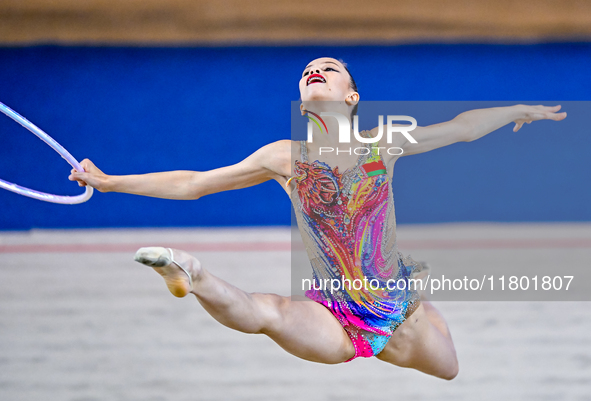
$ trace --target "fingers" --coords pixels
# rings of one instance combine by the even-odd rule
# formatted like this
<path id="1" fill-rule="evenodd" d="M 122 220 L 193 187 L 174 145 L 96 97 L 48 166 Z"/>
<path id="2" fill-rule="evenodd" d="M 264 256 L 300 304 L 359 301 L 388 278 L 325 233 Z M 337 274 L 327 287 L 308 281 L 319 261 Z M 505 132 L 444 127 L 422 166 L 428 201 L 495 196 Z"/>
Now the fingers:
<path id="1" fill-rule="evenodd" d="M 83 168 L 85 172 L 89 172 L 95 167 L 94 165 L 89 159 L 85 158 L 80 164 L 82 168 Z"/>
<path id="2" fill-rule="evenodd" d="M 521 127 L 524 124 L 522 123 L 516 123 L 516 124 L 513 129 L 513 132 L 517 132 Z"/>
<path id="3" fill-rule="evenodd" d="M 544 119 L 548 119 L 556 121 L 560 121 L 567 117 L 567 112 L 557 113 L 561 109 L 561 105 L 551 106 L 547 106 L 539 105 L 537 106 L 531 106 L 532 110 L 530 111 L 529 118 L 531 118 L 531 121 L 526 121 L 528 122 L 540 120 Z"/>
<path id="4" fill-rule="evenodd" d="M 561 105 L 557 105 L 555 106 L 549 106 L 544 108 L 549 112 L 549 117 L 547 118 L 557 121 L 559 121 L 567 117 L 567 112 L 557 113 L 561 108 Z"/>
<path id="5" fill-rule="evenodd" d="M 94 167 L 96 168 L 94 164 L 89 159 L 85 158 L 80 162 L 80 166 L 86 171 L 84 172 L 89 172 L 90 169 Z M 72 172 L 77 171 L 74 167 L 72 170 Z"/>
<path id="6" fill-rule="evenodd" d="M 517 132 L 522 127 L 525 122 L 529 124 L 533 121 L 535 121 L 547 119 L 555 121 L 560 121 L 566 118 L 567 114 L 566 112 L 556 113 L 561 109 L 561 105 L 551 106 L 538 105 L 536 106 L 527 106 L 530 108 L 526 112 L 526 117 L 522 119 L 515 120 L 515 125 L 512 132 Z"/>
<path id="7" fill-rule="evenodd" d="M 102 192 L 100 188 L 101 186 L 101 178 L 105 176 L 103 172 L 94 165 L 93 162 L 88 159 L 85 159 L 80 162 L 80 167 L 85 171 L 79 171 L 75 168 L 72 168 L 70 174 L 67 178 L 71 181 L 76 181 L 79 186 L 83 187 L 90 186 Z"/>
<path id="8" fill-rule="evenodd" d="M 76 181 L 80 187 L 85 187 L 88 185 L 92 185 L 92 182 L 94 182 L 94 175 L 102 173 L 89 159 L 85 159 L 80 162 L 80 167 L 82 167 L 83 171 L 79 171 L 75 168 L 72 168 L 68 177 L 69 181 Z"/>
<path id="9" fill-rule="evenodd" d="M 72 169 L 72 171 L 69 177 L 67 178 L 71 181 L 77 181 L 79 186 L 83 187 L 87 185 L 85 179 L 87 175 L 87 173 L 82 173 L 78 172 L 74 169 Z"/>
<path id="10" fill-rule="evenodd" d="M 566 118 L 567 114 L 566 112 L 559 113 L 553 112 L 547 112 L 539 116 L 535 114 L 536 119 L 548 119 L 556 121 L 564 120 L 562 119 Z"/>
<path id="11" fill-rule="evenodd" d="M 544 107 L 549 113 L 550 111 L 550 118 L 554 120 L 559 121 L 563 119 L 567 116 L 567 112 L 557 113 L 561 108 L 561 105 L 557 105 L 555 106 L 548 106 Z"/>

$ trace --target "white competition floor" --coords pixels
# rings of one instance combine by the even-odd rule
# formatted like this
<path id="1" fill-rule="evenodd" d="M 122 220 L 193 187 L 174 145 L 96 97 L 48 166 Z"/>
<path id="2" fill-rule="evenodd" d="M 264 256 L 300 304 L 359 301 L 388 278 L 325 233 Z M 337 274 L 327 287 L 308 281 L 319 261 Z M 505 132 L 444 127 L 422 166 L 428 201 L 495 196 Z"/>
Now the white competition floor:
<path id="1" fill-rule="evenodd" d="M 450 383 L 415 371 L 390 366 L 372 357 L 332 367 L 295 359 L 264 336 L 242 334 L 226 328 L 212 319 L 192 296 L 180 300 L 169 294 L 161 278 L 150 269 L 133 261 L 134 252 L 140 246 L 161 245 L 192 251 L 211 272 L 245 290 L 290 295 L 290 233 L 287 228 L 262 229 L 163 229 L 0 232 L 0 400 L 85 400 L 339 400 L 591 400 L 591 303 L 583 302 L 433 302 L 446 318 L 455 342 L 460 363 L 460 375 Z M 489 262 L 492 253 L 528 263 L 550 259 L 591 269 L 591 223 L 565 224 L 465 224 L 398 227 L 399 249 L 418 260 L 428 260 L 435 271 L 455 263 Z"/>

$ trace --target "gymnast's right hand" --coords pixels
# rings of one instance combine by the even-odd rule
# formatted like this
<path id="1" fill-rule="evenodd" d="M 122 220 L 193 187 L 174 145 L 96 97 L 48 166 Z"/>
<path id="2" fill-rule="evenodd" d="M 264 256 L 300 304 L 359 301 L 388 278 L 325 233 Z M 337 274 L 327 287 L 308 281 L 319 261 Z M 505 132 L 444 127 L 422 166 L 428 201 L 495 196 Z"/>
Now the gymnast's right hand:
<path id="1" fill-rule="evenodd" d="M 105 174 L 88 159 L 84 159 L 80 164 L 86 172 L 80 172 L 73 168 L 69 177 L 67 178 L 71 181 L 77 181 L 79 185 L 83 187 L 88 185 L 92 187 L 101 192 L 108 192 L 107 186 L 107 182 L 108 176 Z"/>

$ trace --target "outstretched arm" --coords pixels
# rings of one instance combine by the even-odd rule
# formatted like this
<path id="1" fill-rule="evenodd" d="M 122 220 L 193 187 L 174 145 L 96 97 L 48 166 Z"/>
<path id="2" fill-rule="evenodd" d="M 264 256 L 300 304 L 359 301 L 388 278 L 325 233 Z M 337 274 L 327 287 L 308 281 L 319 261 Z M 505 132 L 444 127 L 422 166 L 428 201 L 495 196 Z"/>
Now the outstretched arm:
<path id="1" fill-rule="evenodd" d="M 516 124 L 513 131 L 517 132 L 524 123 L 545 119 L 559 121 L 566 118 L 566 113 L 557 113 L 561 106 L 559 105 L 551 107 L 541 105 L 533 106 L 519 104 L 512 106 L 471 110 L 460 114 L 450 121 L 423 127 L 418 127 L 409 133 L 418 143 L 412 143 L 404 138 L 401 146 L 404 151 L 403 155 L 411 155 L 425 152 L 462 141 L 467 142 L 476 140 L 512 122 Z"/>
<path id="2" fill-rule="evenodd" d="M 289 164 L 290 156 L 290 146 L 280 141 L 263 147 L 239 163 L 229 166 L 203 172 L 193 171 L 174 171 L 134 175 L 115 176 L 105 174 L 86 158 L 80 163 L 86 172 L 78 172 L 74 169 L 69 177 L 70 181 L 77 181 L 82 186 L 89 185 L 101 192 L 117 192 L 169 199 L 196 199 L 209 194 L 256 185 L 271 179 L 281 180 L 282 170 L 286 157 Z"/>

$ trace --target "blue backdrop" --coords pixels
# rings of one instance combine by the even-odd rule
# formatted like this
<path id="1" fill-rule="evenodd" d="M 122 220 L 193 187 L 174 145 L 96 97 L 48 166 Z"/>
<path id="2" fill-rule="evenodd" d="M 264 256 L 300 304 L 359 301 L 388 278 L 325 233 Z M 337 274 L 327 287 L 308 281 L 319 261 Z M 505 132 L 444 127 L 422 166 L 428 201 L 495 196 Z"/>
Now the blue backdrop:
<path id="1" fill-rule="evenodd" d="M 127 174 L 180 169 L 205 170 L 238 162 L 266 143 L 290 137 L 290 101 L 299 99 L 298 81 L 309 60 L 326 55 L 347 61 L 364 100 L 496 100 L 556 104 L 561 101 L 569 116 L 562 124 L 548 121 L 527 125 L 515 135 L 509 126 L 478 141 L 460 144 L 400 160 L 396 167 L 394 189 L 399 223 L 466 221 L 591 221 L 591 192 L 587 183 L 591 167 L 587 154 L 591 138 L 583 124 L 591 111 L 586 103 L 563 103 L 567 101 L 590 100 L 591 43 L 530 45 L 412 45 L 385 47 L 300 47 L 172 48 L 58 47 L 0 48 L 0 100 L 15 109 L 54 137 L 78 159 L 88 157 L 109 174 Z M 45 203 L 0 190 L 0 229 L 25 229 L 36 227 L 222 226 L 290 224 L 289 199 L 274 181 L 253 188 L 217 194 L 195 201 L 171 201 L 120 194 L 97 194 L 85 204 L 69 206 Z M 45 191 L 63 194 L 76 194 L 82 191 L 66 179 L 70 168 L 55 152 L 7 117 L 0 115 L 0 178 Z"/>

